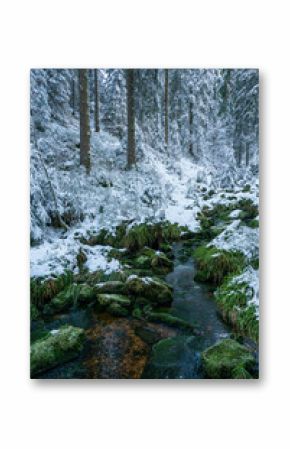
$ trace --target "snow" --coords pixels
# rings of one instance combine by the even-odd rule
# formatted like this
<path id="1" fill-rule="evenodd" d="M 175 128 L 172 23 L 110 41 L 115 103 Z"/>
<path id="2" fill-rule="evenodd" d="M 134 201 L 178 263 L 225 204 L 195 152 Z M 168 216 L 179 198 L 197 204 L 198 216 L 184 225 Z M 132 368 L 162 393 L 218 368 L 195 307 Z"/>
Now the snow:
<path id="1" fill-rule="evenodd" d="M 253 229 L 247 226 L 242 225 L 241 220 L 235 220 L 227 226 L 225 230 L 209 243 L 208 246 L 216 246 L 218 249 L 230 251 L 240 251 L 245 255 L 247 259 L 256 258 L 259 254 L 259 229 Z"/>
<path id="2" fill-rule="evenodd" d="M 93 247 L 82 244 L 75 237 L 75 231 L 71 230 L 64 238 L 60 238 L 56 235 L 49 241 L 45 241 L 39 245 L 31 248 L 30 263 L 30 271 L 31 277 L 48 277 L 63 274 L 67 269 L 77 274 L 78 270 L 76 259 L 80 249 L 86 254 L 87 258 L 85 265 L 88 270 L 93 272 L 98 270 L 102 270 L 107 274 L 120 269 L 119 261 L 115 259 L 108 261 L 107 254 L 112 247 L 97 245 Z"/>
<path id="3" fill-rule="evenodd" d="M 231 282 L 233 286 L 239 284 L 246 283 L 248 287 L 246 292 L 247 294 L 247 307 L 254 305 L 256 312 L 256 317 L 259 318 L 259 270 L 254 270 L 249 264 L 246 268 L 242 274 L 233 278 Z"/>

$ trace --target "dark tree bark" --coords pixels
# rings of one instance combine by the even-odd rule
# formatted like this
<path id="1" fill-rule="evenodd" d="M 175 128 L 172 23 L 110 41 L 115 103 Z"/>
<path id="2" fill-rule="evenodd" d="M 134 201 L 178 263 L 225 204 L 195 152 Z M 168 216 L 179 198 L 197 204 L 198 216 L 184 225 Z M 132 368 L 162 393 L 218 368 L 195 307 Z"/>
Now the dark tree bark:
<path id="1" fill-rule="evenodd" d="M 127 144 L 127 165 L 129 169 L 136 163 L 135 136 L 135 110 L 134 87 L 134 76 L 135 74 L 133 69 L 126 69 L 127 98 L 127 131 L 128 135 Z"/>
<path id="2" fill-rule="evenodd" d="M 250 158 L 250 147 L 249 142 L 246 142 L 245 147 L 245 155 L 246 161 L 245 159 L 246 166 L 249 166 Z"/>
<path id="3" fill-rule="evenodd" d="M 164 101 L 165 117 L 165 121 L 164 125 L 165 127 L 164 133 L 165 131 L 165 143 L 166 149 L 168 146 L 168 134 L 169 136 L 168 129 L 169 124 L 168 117 L 168 69 L 165 69 L 165 94 Z"/>
<path id="4" fill-rule="evenodd" d="M 72 79 L 71 88 L 71 99 L 72 113 L 73 117 L 75 114 L 75 81 L 76 80 Z"/>
<path id="5" fill-rule="evenodd" d="M 189 152 L 192 156 L 193 154 L 193 104 L 192 99 L 190 94 L 189 105 Z M 192 94 L 192 91 L 189 93 Z"/>
<path id="6" fill-rule="evenodd" d="M 99 95 L 98 76 L 98 71 L 96 68 L 94 71 L 94 85 L 95 103 L 95 110 L 94 108 L 95 115 L 94 120 L 95 118 L 95 131 L 98 132 L 100 131 L 99 114 Z"/>
<path id="7" fill-rule="evenodd" d="M 89 173 L 91 168 L 90 157 L 90 118 L 89 114 L 88 93 L 88 69 L 79 69 L 79 86 L 80 108 L 80 164 L 86 168 L 86 172 Z"/>

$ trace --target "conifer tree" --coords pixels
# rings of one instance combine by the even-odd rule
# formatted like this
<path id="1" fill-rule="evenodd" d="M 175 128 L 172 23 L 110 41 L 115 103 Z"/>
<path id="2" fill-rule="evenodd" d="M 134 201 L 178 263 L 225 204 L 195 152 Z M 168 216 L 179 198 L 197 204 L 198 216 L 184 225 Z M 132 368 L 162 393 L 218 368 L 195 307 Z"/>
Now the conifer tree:
<path id="1" fill-rule="evenodd" d="M 134 69 L 127 69 L 126 72 L 127 97 L 127 165 L 129 169 L 136 163 L 135 138 L 135 110 L 134 87 Z"/>
<path id="2" fill-rule="evenodd" d="M 91 168 L 90 155 L 90 118 L 89 114 L 88 81 L 88 69 L 79 69 L 79 86 L 80 108 L 80 164 L 86 168 L 86 172 L 89 173 Z"/>

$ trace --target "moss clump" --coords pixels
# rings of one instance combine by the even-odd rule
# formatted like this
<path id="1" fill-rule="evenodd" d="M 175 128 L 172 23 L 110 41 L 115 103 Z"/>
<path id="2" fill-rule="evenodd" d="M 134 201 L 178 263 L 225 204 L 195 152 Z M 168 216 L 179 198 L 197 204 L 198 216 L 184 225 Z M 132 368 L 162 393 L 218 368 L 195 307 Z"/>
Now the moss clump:
<path id="1" fill-rule="evenodd" d="M 167 284 L 159 279 L 149 277 L 141 278 L 137 277 L 139 276 L 132 275 L 127 279 L 126 283 L 126 287 L 128 294 L 136 297 L 140 296 L 150 300 L 151 304 L 158 305 L 170 304 L 173 300 L 172 288 Z"/>
<path id="2" fill-rule="evenodd" d="M 195 276 L 195 280 L 202 282 L 209 282 L 215 285 L 220 285 L 225 277 L 230 274 L 239 273 L 244 266 L 245 262 L 243 253 L 220 250 L 215 247 L 199 246 L 194 253 L 194 257 L 196 260 L 198 270 Z"/>
<path id="3" fill-rule="evenodd" d="M 258 214 L 259 213 L 258 206 L 253 203 L 250 199 L 241 199 L 236 205 L 236 209 L 241 209 L 242 213 L 241 211 L 239 218 L 246 221 L 247 220 L 253 220 Z"/>
<path id="4" fill-rule="evenodd" d="M 50 334 L 44 338 L 35 342 L 31 346 L 31 357 L 30 361 L 31 365 L 31 376 L 33 377 L 38 374 L 70 360 L 78 355 L 83 348 L 84 334 L 84 330 L 82 329 L 71 326 L 64 326 L 58 330 L 55 334 Z"/>
<path id="5" fill-rule="evenodd" d="M 62 312 L 72 307 L 73 306 L 78 306 L 76 305 L 85 306 L 96 299 L 96 292 L 94 288 L 86 284 L 72 284 L 53 298 L 49 304 L 45 306 L 43 312 L 46 314 L 50 314 Z"/>
<path id="6" fill-rule="evenodd" d="M 202 362 L 205 373 L 208 378 L 217 379 L 239 378 L 239 374 L 243 379 L 246 371 L 250 377 L 250 372 L 254 369 L 255 361 L 254 357 L 246 347 L 231 339 L 225 339 L 205 350 L 202 354 Z"/>
<path id="7" fill-rule="evenodd" d="M 37 278 L 31 278 L 30 283 L 30 293 L 31 303 L 38 308 L 41 309 L 55 296 L 61 291 L 73 283 L 74 279 L 73 272 L 68 271 L 63 274 L 55 278 L 52 278 L 45 280 Z"/>
<path id="8" fill-rule="evenodd" d="M 255 219 L 254 219 L 252 220 L 251 220 L 246 223 L 248 227 L 252 228 L 254 229 L 259 228 L 259 220 Z"/>
<path id="9" fill-rule="evenodd" d="M 230 323 L 239 334 L 246 335 L 256 341 L 259 339 L 259 321 L 256 315 L 256 309 L 254 305 L 248 305 L 248 300 L 252 299 L 253 291 L 245 282 L 241 283 L 236 283 L 233 276 L 227 278 L 223 284 L 219 287 L 215 293 L 215 298 L 224 320 Z"/>

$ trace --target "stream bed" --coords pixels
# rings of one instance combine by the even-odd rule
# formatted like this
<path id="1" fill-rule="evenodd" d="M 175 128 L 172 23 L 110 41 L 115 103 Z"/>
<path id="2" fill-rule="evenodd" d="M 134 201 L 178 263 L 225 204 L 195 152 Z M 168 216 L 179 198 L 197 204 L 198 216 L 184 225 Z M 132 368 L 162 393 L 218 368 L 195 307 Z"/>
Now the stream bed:
<path id="1" fill-rule="evenodd" d="M 188 247 L 184 255 L 184 243 L 180 242 L 173 245 L 174 259 L 174 269 L 165 278 L 166 282 L 173 287 L 174 299 L 168 311 L 173 315 L 196 325 L 200 332 L 198 336 L 158 323 L 153 323 L 132 318 L 115 318 L 105 313 L 97 315 L 92 308 L 81 310 L 77 309 L 55 317 L 50 321 L 43 323 L 46 330 L 58 329 L 61 325 L 68 324 L 84 328 L 86 333 L 86 341 L 84 349 L 78 358 L 50 370 L 37 377 L 44 379 L 51 378 L 96 378 L 109 379 L 128 378 L 203 378 L 200 360 L 200 355 L 203 350 L 224 338 L 229 338 L 232 330 L 221 320 L 209 286 L 194 281 L 195 268 L 193 259 L 188 253 Z"/>

